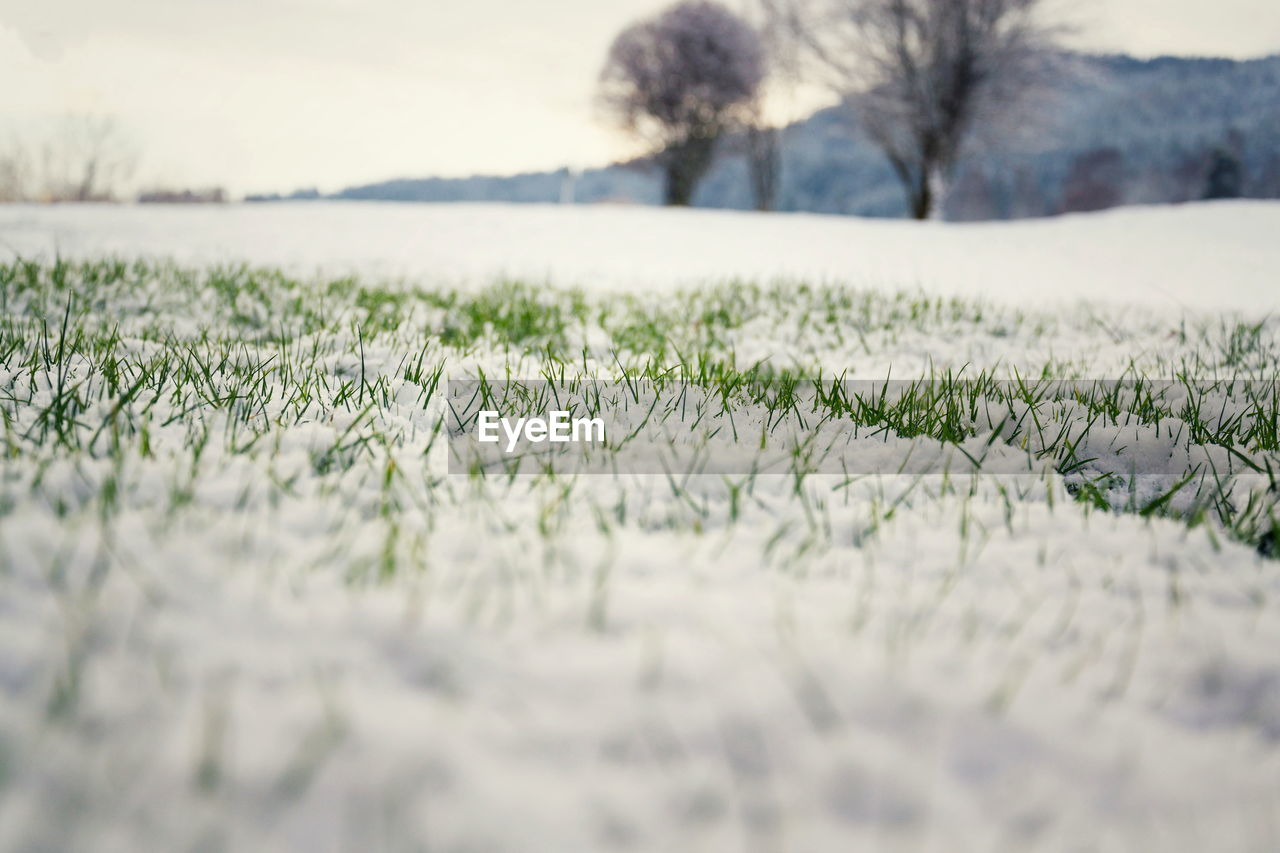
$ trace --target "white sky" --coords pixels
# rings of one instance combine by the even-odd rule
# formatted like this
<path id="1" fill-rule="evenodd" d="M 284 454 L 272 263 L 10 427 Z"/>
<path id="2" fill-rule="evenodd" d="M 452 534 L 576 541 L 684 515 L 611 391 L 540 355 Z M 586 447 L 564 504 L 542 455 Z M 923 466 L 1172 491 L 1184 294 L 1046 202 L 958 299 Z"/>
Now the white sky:
<path id="1" fill-rule="evenodd" d="M 633 153 L 627 141 L 601 121 L 591 102 L 596 76 L 611 39 L 628 22 L 666 6 L 668 0 L 299 0 L 0 0 L 0 121 L 6 132 L 31 133 L 44 122 L 69 113 L 109 113 L 116 117 L 139 148 L 139 184 L 222 185 L 237 193 L 315 185 L 325 190 L 389 177 L 489 173 L 599 164 Z M 1256 56 L 1280 50 L 1280 4 L 1274 0 L 1086 0 L 1070 5 L 1087 47 L 1147 55 L 1163 53 Z M 795 115 L 816 104 L 790 104 Z"/>

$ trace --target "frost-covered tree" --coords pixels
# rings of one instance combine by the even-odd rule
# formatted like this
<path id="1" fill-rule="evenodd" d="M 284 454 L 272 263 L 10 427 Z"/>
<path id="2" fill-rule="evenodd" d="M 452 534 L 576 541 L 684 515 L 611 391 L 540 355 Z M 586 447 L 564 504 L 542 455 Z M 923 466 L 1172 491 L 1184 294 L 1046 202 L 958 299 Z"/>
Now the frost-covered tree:
<path id="1" fill-rule="evenodd" d="M 947 185 L 975 128 L 992 126 L 1006 118 L 1039 77 L 1060 30 L 1042 21 L 1044 0 L 761 0 L 769 11 L 773 32 L 792 46 L 802 65 L 815 68 L 830 85 L 856 109 L 862 129 L 888 158 L 907 195 L 912 216 L 922 219 L 940 212 Z"/>
<path id="2" fill-rule="evenodd" d="M 753 27 L 723 6 L 708 0 L 686 0 L 623 30 L 614 41 L 601 74 L 601 101 L 626 130 L 636 133 L 652 145 L 665 177 L 664 203 L 688 206 L 698 182 L 712 163 L 717 141 L 724 133 L 743 128 L 751 120 L 766 72 L 765 54 L 759 34 Z"/>

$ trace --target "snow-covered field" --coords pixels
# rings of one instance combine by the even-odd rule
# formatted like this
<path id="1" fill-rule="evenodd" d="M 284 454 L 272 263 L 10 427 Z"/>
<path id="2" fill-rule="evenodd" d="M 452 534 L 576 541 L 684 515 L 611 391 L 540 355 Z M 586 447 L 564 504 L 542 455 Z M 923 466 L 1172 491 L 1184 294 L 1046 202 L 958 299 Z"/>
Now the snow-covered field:
<path id="1" fill-rule="evenodd" d="M 1280 579 L 1277 532 L 1280 204 L 1239 203 L 1122 211 L 1053 221 L 964 226 L 656 210 L 334 205 L 185 209 L 0 207 L 0 259 L 0 849 L 63 850 L 827 851 L 840 850 L 1271 850 L 1280 846 Z M 800 378 L 943 378 L 943 392 L 893 410 L 840 412 L 863 436 L 1036 459 L 1031 474 L 574 476 L 449 475 L 444 382 L 460 378 L 620 377 L 624 371 L 738 396 Z M 1016 424 L 967 408 L 960 389 L 1011 378 L 1165 380 L 1146 396 L 996 400 L 1020 415 Z"/>
<path id="2" fill-rule="evenodd" d="M 921 224 L 801 214 L 761 215 L 722 211 L 667 211 L 644 207 L 457 205 L 320 202 L 166 208 L 162 206 L 0 206 L 0 254 L 59 253 L 71 257 L 116 254 L 174 257 L 190 263 L 241 260 L 308 273 L 320 270 L 469 285 L 486 284 L 498 275 L 590 289 L 653 289 L 737 279 L 764 281 L 784 277 L 877 289 L 920 288 L 931 294 L 997 298 L 1027 307 L 1087 298 L 1107 303 L 1264 312 L 1280 307 L 1276 272 L 1280 267 L 1280 202 L 1236 201 L 1169 207 L 1133 208 L 1044 220 L 959 225 Z"/>

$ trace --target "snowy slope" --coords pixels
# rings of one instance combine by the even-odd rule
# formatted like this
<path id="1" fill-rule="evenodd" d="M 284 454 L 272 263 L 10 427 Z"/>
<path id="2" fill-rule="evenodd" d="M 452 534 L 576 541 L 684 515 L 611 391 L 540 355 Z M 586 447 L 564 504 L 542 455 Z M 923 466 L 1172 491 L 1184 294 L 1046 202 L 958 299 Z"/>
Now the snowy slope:
<path id="1" fill-rule="evenodd" d="M 661 288 L 734 278 L 764 280 L 778 277 L 839 280 L 852 285 L 885 289 L 920 288 L 935 294 L 985 296 L 1026 306 L 1085 299 L 1163 307 L 1229 309 L 1261 314 L 1280 309 L 1280 202 L 1226 202 L 1168 207 L 1132 208 L 1046 220 L 956 225 L 796 214 L 776 215 L 697 210 L 675 211 L 650 208 L 475 205 L 407 205 L 350 202 L 179 208 L 127 206 L 0 207 L 0 253 L 84 255 L 108 253 L 172 256 L 188 261 L 239 260 L 306 271 L 350 271 L 452 283 L 488 283 L 498 275 L 588 288 Z"/>

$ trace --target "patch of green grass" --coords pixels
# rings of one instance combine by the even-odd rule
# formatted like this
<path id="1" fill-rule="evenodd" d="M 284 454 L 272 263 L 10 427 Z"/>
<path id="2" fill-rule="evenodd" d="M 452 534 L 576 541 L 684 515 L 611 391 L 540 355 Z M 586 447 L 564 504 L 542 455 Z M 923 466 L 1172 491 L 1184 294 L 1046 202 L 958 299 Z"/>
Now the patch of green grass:
<path id="1" fill-rule="evenodd" d="M 883 294 L 832 285 L 726 283 L 669 294 L 594 295 L 512 281 L 473 291 L 380 284 L 349 278 L 311 280 L 238 264 L 189 269 L 170 263 L 107 259 L 0 262 L 0 450 L 9 465 L 39 472 L 60 461 L 107 460 L 120 471 L 132 460 L 170 460 L 173 505 L 191 503 L 198 470 L 210 447 L 225 456 L 270 459 L 289 431 L 310 424 L 329 430 L 307 448 L 310 473 L 335 490 L 342 477 L 408 447 L 425 459 L 443 434 L 442 383 L 453 375 L 481 375 L 501 363 L 501 377 L 567 381 L 577 378 L 693 384 L 723 402 L 764 407 L 771 429 L 790 420 L 843 423 L 860 435 L 926 436 L 950 444 L 977 438 L 1025 449 L 1050 462 L 1082 502 L 1094 508 L 1178 518 L 1190 526 L 1209 525 L 1274 556 L 1280 443 L 1280 345 L 1276 322 L 1213 318 L 1145 330 L 1153 343 L 1128 358 L 1113 381 L 1068 382 L 1088 366 L 1082 354 L 973 368 L 950 357 L 934 368 L 927 349 L 965 340 L 974 352 L 1035 351 L 1045 337 L 1118 346 L 1119 331 L 1095 315 L 1042 315 L 911 293 Z M 1101 432 L 1125 428 L 1171 429 L 1183 444 L 1217 449 L 1260 485 L 1241 492 L 1239 478 L 1204 468 L 1166 495 L 1140 503 L 1117 471 L 1100 478 L 1086 449 Z M 120 478 L 94 475 L 88 496 L 25 473 L 11 480 L 67 508 L 94 500 L 111 509 L 121 503 Z M 926 369 L 899 381 L 890 363 L 875 383 L 844 382 L 861 361 L 876 364 L 884 352 L 914 356 Z M 375 510 L 389 525 L 382 570 L 400 546 L 394 500 Z M 0 497 L 0 513 L 26 498 L 12 485 Z M 286 494 L 298 484 L 296 474 L 270 481 L 276 494 Z M 523 404 L 533 409 L 547 402 L 533 394 Z M 700 520 L 710 511 L 690 502 Z"/>

